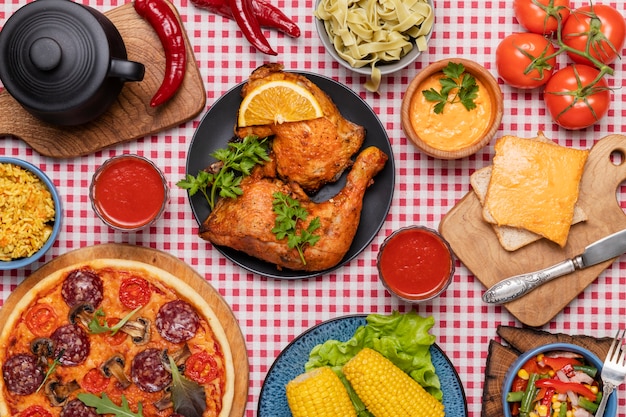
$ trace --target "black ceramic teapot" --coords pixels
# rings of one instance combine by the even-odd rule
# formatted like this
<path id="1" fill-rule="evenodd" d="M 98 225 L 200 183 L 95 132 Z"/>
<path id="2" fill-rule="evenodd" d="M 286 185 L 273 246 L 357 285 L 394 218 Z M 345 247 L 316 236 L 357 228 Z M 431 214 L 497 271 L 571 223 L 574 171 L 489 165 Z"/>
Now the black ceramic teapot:
<path id="1" fill-rule="evenodd" d="M 103 14 L 90 7 L 68 0 L 37 0 L 17 10 L 6 22 L 0 34 L 0 79 L 9 93 L 30 113 L 41 120 L 58 125 L 79 125 L 93 120 L 104 113 L 116 100 L 125 81 L 142 81 L 144 74 L 144 65 L 128 60 L 124 41 L 114 24 Z"/>

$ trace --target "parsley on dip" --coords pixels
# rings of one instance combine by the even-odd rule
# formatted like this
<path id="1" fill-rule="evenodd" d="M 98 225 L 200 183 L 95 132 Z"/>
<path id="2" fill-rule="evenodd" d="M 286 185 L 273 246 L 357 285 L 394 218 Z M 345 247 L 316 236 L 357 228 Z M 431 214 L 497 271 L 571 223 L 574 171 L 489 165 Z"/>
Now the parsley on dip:
<path id="1" fill-rule="evenodd" d="M 411 124 L 422 140 L 431 146 L 443 150 L 455 150 L 471 145 L 479 140 L 484 134 L 488 128 L 492 106 L 484 85 L 470 74 L 466 72 L 462 64 L 449 63 L 447 67 L 441 72 L 436 73 L 425 79 L 417 89 L 423 94 L 415 94 L 410 105 Z"/>
<path id="2" fill-rule="evenodd" d="M 410 84 L 403 99 L 401 115 L 403 128 L 409 140 L 429 156 L 446 159 L 456 159 L 471 155 L 486 145 L 491 139 L 499 128 L 502 116 L 502 94 L 495 78 L 483 67 L 472 61 L 461 59 L 451 59 L 433 63 L 419 73 Z"/>

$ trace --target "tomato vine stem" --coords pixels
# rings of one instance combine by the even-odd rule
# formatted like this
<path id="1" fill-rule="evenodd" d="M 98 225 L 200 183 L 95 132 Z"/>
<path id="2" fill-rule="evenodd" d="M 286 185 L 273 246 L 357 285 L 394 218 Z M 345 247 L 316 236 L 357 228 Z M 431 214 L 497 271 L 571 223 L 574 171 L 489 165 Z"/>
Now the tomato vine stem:
<path id="1" fill-rule="evenodd" d="M 551 17 L 557 20 L 556 40 L 553 36 L 552 40 L 558 45 L 558 49 L 552 54 L 546 56 L 542 55 L 534 59 L 530 66 L 537 64 L 531 68 L 537 69 L 540 73 L 546 68 L 545 64 L 548 60 L 556 57 L 564 53 L 572 53 L 587 59 L 599 70 L 599 74 L 597 78 L 594 82 L 594 86 L 604 75 L 613 75 L 615 70 L 598 59 L 591 54 L 591 49 L 596 45 L 602 45 L 603 40 L 612 50 L 617 53 L 615 46 L 606 37 L 601 30 L 601 21 L 595 12 L 581 12 L 591 19 L 589 31 L 578 33 L 574 35 L 579 36 L 587 36 L 587 39 L 585 51 L 581 51 L 567 45 L 563 40 L 562 32 L 563 22 L 560 12 L 565 6 L 554 6 L 554 0 L 550 0 L 549 5 L 543 5 L 538 0 L 533 0 L 534 5 L 535 4 L 546 12 L 546 21 Z"/>

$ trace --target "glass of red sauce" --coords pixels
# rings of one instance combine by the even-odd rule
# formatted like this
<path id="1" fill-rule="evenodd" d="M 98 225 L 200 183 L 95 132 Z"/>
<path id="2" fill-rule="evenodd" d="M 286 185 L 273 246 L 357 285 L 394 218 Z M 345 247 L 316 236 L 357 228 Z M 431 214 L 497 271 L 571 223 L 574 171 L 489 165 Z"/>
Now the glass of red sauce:
<path id="1" fill-rule="evenodd" d="M 141 156 L 128 154 L 124 154 L 112 158 L 108 160 L 95 171 L 90 188 L 90 198 L 93 209 L 99 218 L 108 226 L 116 230 L 128 232 L 137 231 L 150 226 L 162 216 L 169 198 L 169 187 L 166 179 L 160 169 L 151 161 Z"/>
<path id="2" fill-rule="evenodd" d="M 442 293 L 452 281 L 455 272 L 453 253 L 449 245 L 441 235 L 434 230 L 420 226 L 409 226 L 396 231 L 386 238 L 379 251 L 377 262 L 380 279 L 387 290 L 392 294 L 407 302 L 417 303 L 433 299 Z"/>

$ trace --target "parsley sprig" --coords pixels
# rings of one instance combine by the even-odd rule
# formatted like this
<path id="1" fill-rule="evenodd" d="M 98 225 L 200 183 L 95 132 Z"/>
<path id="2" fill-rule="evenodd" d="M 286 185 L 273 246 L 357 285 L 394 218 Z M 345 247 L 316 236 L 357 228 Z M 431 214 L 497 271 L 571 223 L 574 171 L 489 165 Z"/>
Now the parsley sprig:
<path id="1" fill-rule="evenodd" d="M 297 226 L 298 221 L 307 219 L 309 214 L 306 209 L 301 206 L 299 201 L 281 192 L 277 192 L 273 194 L 273 210 L 276 215 L 275 226 L 272 230 L 278 240 L 288 238 L 288 247 L 291 249 L 296 248 L 300 256 L 303 265 L 306 265 L 303 251 L 306 244 L 315 245 L 321 236 L 312 234 L 321 226 L 319 217 L 314 218 L 309 224 L 306 229 L 298 229 Z"/>
<path id="2" fill-rule="evenodd" d="M 439 80 L 442 89 L 438 91 L 433 88 L 422 91 L 426 100 L 436 103 L 433 110 L 437 114 L 443 113 L 445 105 L 459 102 L 469 111 L 477 107 L 474 101 L 477 97 L 479 88 L 474 77 L 470 74 L 465 72 L 465 66 L 460 63 L 448 62 L 447 66 L 442 71 L 445 76 Z"/>
<path id="3" fill-rule="evenodd" d="M 227 148 L 219 149 L 211 154 L 218 162 L 212 165 L 215 169 L 200 171 L 196 177 L 188 173 L 185 178 L 176 183 L 178 187 L 188 190 L 190 196 L 194 195 L 199 191 L 203 194 L 212 211 L 216 203 L 217 196 L 235 198 L 243 193 L 239 185 L 243 177 L 249 176 L 255 165 L 269 161 L 267 138 L 260 140 L 255 136 L 251 135 L 246 137 L 240 142 L 229 142 Z"/>

